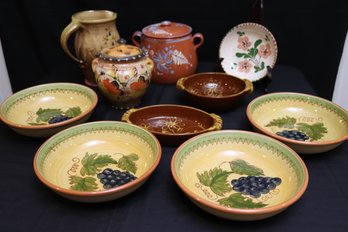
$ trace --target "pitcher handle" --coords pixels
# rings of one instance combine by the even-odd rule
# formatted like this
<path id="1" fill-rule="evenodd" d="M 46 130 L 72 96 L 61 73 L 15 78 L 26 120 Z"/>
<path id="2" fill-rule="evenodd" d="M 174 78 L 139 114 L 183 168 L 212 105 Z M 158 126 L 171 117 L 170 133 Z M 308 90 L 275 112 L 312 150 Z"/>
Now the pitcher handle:
<path id="1" fill-rule="evenodd" d="M 191 40 L 192 40 L 192 42 L 194 45 L 195 50 L 200 47 L 203 43 L 204 42 L 204 38 L 202 34 L 201 33 L 197 33 L 195 34 L 194 34 Z M 197 38 L 199 39 L 198 43 L 195 42 Z"/>
<path id="2" fill-rule="evenodd" d="M 81 24 L 77 22 L 73 21 L 69 24 L 69 25 L 65 27 L 61 34 L 60 38 L 60 42 L 63 49 L 66 54 L 74 60 L 79 63 L 82 64 L 84 63 L 83 60 L 78 59 L 78 58 L 71 53 L 69 49 L 67 44 L 69 39 L 71 35 L 81 27 Z"/>
<path id="3" fill-rule="evenodd" d="M 142 33 L 143 32 L 137 31 L 133 33 L 132 37 L 132 41 L 137 47 L 141 47 L 140 45 L 141 41 Z M 135 39 L 138 38 L 139 38 L 139 42 Z"/>

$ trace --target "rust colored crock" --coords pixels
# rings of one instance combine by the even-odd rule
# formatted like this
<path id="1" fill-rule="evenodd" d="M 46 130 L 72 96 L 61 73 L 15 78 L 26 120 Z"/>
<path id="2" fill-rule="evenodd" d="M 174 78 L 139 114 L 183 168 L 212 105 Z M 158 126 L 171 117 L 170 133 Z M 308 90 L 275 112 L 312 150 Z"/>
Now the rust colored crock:
<path id="1" fill-rule="evenodd" d="M 155 64 L 152 79 L 154 83 L 165 84 L 175 84 L 180 77 L 191 75 L 196 71 L 198 60 L 196 51 L 203 43 L 204 39 L 202 33 L 191 34 L 192 28 L 187 25 L 175 22 L 163 21 L 163 22 L 147 26 L 141 32 L 137 31 L 133 34 L 132 39 L 133 43 L 137 46 L 146 48 L 148 51 Z"/>

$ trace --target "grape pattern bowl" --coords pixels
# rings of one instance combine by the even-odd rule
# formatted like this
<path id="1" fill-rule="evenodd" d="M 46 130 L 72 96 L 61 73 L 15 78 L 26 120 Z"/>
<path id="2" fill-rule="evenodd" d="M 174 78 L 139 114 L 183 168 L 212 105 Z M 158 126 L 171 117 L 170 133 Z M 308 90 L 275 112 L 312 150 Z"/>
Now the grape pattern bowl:
<path id="1" fill-rule="evenodd" d="M 97 122 L 86 123 L 69 128 L 58 133 L 46 141 L 38 150 L 34 158 L 34 170 L 36 175 L 42 183 L 58 194 L 64 197 L 75 201 L 86 202 L 102 202 L 117 199 L 126 195 L 136 190 L 149 178 L 156 168 L 160 160 L 161 154 L 161 147 L 158 141 L 152 134 L 137 126 L 121 122 L 111 121 L 101 121 Z"/>
<path id="2" fill-rule="evenodd" d="M 256 130 L 283 142 L 299 153 L 304 154 L 314 154 L 328 151 L 338 146 L 348 138 L 348 112 L 339 106 L 325 99 L 311 95 L 292 92 L 280 92 L 263 95 L 250 102 L 246 111 L 248 119 Z"/>
<path id="3" fill-rule="evenodd" d="M 171 171 L 175 181 L 187 196 L 198 206 L 204 210 L 216 216 L 231 220 L 250 221 L 264 219 L 280 213 L 300 199 L 308 186 L 308 171 L 303 161 L 292 149 L 280 142 L 267 136 L 252 132 L 233 130 L 222 130 L 207 133 L 193 137 L 181 145 L 175 152 L 171 161 Z"/>
<path id="4" fill-rule="evenodd" d="M 27 88 L 15 93 L 9 97 L 1 104 L 0 111 L 0 117 L 3 122 L 16 132 L 22 135 L 33 137 L 47 137 L 71 126 L 79 124 L 88 120 L 96 106 L 98 101 L 97 93 L 90 88 L 79 84 L 71 83 L 51 83 L 34 86 Z"/>

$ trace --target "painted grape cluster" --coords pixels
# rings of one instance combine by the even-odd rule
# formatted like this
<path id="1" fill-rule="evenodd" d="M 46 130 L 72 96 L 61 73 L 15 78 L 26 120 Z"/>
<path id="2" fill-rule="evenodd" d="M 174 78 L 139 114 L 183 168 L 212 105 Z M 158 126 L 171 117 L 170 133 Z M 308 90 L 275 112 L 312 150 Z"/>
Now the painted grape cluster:
<path id="1" fill-rule="evenodd" d="M 102 172 L 97 174 L 97 178 L 99 179 L 101 184 L 103 184 L 103 188 L 106 189 L 108 189 L 120 186 L 130 182 L 136 179 L 136 177 L 129 172 L 127 171 L 113 170 L 109 168 L 107 168 L 102 171 Z"/>
<path id="2" fill-rule="evenodd" d="M 280 185 L 282 181 L 281 178 L 277 177 L 271 178 L 272 177 L 256 176 L 250 176 L 244 177 L 244 176 L 237 179 L 233 179 L 231 182 L 232 186 L 232 189 L 237 192 L 257 198 L 259 198 L 262 194 L 266 194 Z"/>

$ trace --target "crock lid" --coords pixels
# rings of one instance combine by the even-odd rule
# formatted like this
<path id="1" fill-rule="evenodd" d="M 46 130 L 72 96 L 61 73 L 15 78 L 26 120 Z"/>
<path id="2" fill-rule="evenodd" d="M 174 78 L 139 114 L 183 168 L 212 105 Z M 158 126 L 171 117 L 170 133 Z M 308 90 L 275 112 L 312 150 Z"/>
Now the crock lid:
<path id="1" fill-rule="evenodd" d="M 103 60 L 120 62 L 121 61 L 134 61 L 143 57 L 147 55 L 147 53 L 145 49 L 141 49 L 135 46 L 127 44 L 124 40 L 119 40 L 117 45 L 114 46 L 110 48 L 104 49 L 102 51 L 99 55 L 99 58 L 103 59 Z"/>
<path id="2" fill-rule="evenodd" d="M 142 30 L 142 33 L 146 36 L 154 38 L 173 38 L 182 37 L 187 35 L 191 33 L 192 29 L 190 26 L 180 23 L 168 21 L 164 21 L 159 23 L 150 25 L 146 27 Z"/>

